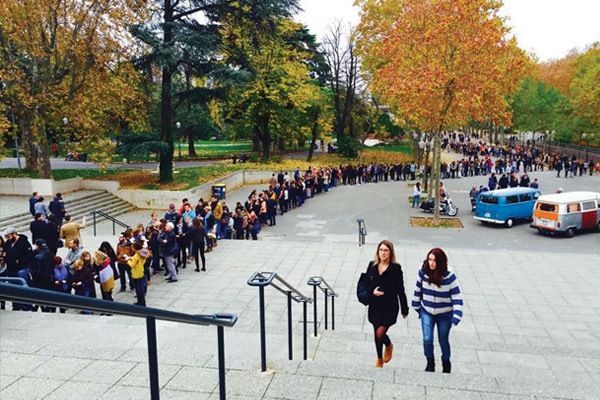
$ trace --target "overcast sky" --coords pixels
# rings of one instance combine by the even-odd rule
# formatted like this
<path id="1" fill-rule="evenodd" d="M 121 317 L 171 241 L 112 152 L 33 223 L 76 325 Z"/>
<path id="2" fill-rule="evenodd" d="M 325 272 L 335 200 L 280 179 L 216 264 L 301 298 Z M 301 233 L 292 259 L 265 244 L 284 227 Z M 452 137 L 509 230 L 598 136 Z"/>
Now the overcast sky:
<path id="1" fill-rule="evenodd" d="M 513 27 L 513 32 L 522 48 L 533 53 L 542 61 L 563 57 L 572 49 L 576 47 L 580 49 L 596 41 L 600 41 L 600 0 L 504 0 L 503 15 L 510 18 L 509 25 Z M 353 7 L 353 0 L 299 0 L 304 11 L 299 16 L 300 21 L 308 25 L 311 31 L 321 37 L 326 31 L 329 24 L 337 19 L 356 24 L 359 20 L 357 7 Z"/>

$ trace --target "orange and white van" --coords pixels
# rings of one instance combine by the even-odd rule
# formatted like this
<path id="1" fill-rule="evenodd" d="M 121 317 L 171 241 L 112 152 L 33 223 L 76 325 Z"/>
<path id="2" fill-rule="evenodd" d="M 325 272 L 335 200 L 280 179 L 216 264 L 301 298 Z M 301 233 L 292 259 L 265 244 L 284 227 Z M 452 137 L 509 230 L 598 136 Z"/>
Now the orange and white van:
<path id="1" fill-rule="evenodd" d="M 540 196 L 535 203 L 531 227 L 536 228 L 539 232 L 564 234 L 568 237 L 573 237 L 578 230 L 585 229 L 594 229 L 600 232 L 600 193 L 596 192 L 592 192 L 576 191 L 545 195 Z"/>

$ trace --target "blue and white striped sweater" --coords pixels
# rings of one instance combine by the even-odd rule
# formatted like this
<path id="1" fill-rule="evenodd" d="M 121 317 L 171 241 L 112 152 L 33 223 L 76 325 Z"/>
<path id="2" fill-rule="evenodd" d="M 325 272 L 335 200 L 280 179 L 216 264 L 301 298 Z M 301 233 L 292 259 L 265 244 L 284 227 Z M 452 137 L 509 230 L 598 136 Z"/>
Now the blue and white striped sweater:
<path id="1" fill-rule="evenodd" d="M 463 299 L 456 275 L 452 271 L 448 270 L 444 276 L 441 287 L 434 284 L 430 283 L 428 277 L 423 270 L 419 270 L 418 276 L 413 296 L 412 306 L 417 312 L 423 307 L 429 314 L 436 315 L 452 312 L 452 324 L 458 324 L 463 316 Z"/>

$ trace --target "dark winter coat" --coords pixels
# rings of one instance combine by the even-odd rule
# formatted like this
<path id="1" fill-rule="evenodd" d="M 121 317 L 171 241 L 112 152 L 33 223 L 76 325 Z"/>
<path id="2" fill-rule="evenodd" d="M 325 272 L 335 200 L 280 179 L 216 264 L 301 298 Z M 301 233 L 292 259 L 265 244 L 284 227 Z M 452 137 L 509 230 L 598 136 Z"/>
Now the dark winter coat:
<path id="1" fill-rule="evenodd" d="M 393 326 L 396 322 L 400 309 L 403 315 L 407 315 L 409 311 L 403 281 L 403 273 L 400 264 L 396 263 L 391 263 L 383 274 L 379 275 L 377 264 L 370 264 L 367 271 L 371 284 L 371 292 L 378 286 L 385 294 L 379 297 L 371 296 L 368 312 L 368 316 L 369 322 L 376 326 Z"/>
<path id="2" fill-rule="evenodd" d="M 54 268 L 53 255 L 49 249 L 45 246 L 43 246 L 35 253 L 29 269 L 32 279 L 32 286 L 37 288 L 51 290 L 53 287 L 53 273 Z"/>
<path id="3" fill-rule="evenodd" d="M 19 238 L 16 242 L 6 242 L 4 247 L 7 254 L 6 253 L 5 261 L 7 265 L 7 273 L 11 276 L 15 276 L 16 272 L 28 267 L 33 257 L 32 247 L 25 235 L 21 234 L 20 233 Z"/>

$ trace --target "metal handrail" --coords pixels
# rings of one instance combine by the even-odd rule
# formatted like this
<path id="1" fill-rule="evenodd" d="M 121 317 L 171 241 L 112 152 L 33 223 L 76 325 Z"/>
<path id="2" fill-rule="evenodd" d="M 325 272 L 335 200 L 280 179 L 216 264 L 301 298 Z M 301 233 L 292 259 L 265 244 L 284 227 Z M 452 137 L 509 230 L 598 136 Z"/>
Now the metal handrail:
<path id="1" fill-rule="evenodd" d="M 130 228 L 130 226 L 125 223 L 106 213 L 100 210 L 93 210 L 92 213 L 93 217 L 94 235 L 95 236 L 97 235 L 96 230 L 97 221 L 96 214 L 97 214 L 106 219 L 112 221 L 113 233 L 113 237 L 116 233 L 116 227 L 115 225 L 117 224 L 126 229 Z"/>
<path id="2" fill-rule="evenodd" d="M 273 272 L 255 272 L 248 280 L 248 285 L 253 286 L 272 286 L 283 294 L 287 294 L 288 292 L 292 292 L 292 299 L 298 303 L 303 302 L 311 303 L 312 299 L 304 295 L 300 292 L 294 287 L 282 278 L 277 273 Z M 287 290 L 280 287 L 273 283 L 274 280 L 276 280 L 281 284 L 287 288 Z"/>
<path id="3" fill-rule="evenodd" d="M 335 330 L 335 297 L 340 297 L 325 280 L 322 276 L 313 276 L 308 279 L 307 284 L 313 287 L 313 300 L 314 298 L 313 307 L 314 318 L 313 329 L 314 337 L 317 337 L 317 287 L 324 293 L 324 327 L 326 331 L 328 328 L 328 298 L 331 297 L 331 312 L 332 330 Z"/>
<path id="4" fill-rule="evenodd" d="M 27 282 L 24 278 L 18 277 L 11 277 L 3 276 L 5 277 L 0 277 L 0 283 L 4 282 L 5 283 L 11 283 L 16 284 L 27 287 L 29 286 Z"/>
<path id="5" fill-rule="evenodd" d="M 367 233 L 366 226 L 364 220 L 365 219 L 360 218 L 358 220 L 357 218 L 358 228 L 358 242 L 359 248 L 361 245 L 365 245 L 365 240 Z"/>
<path id="6" fill-rule="evenodd" d="M 266 348 L 265 315 L 264 292 L 265 286 L 271 286 L 287 296 L 288 316 L 288 356 L 289 360 L 293 360 L 292 325 L 292 301 L 303 304 L 303 359 L 307 361 L 307 304 L 312 302 L 312 299 L 304 295 L 298 290 L 274 272 L 256 272 L 248 279 L 247 284 L 259 288 L 259 307 L 260 329 L 261 359 L 261 371 L 266 372 Z M 285 289 L 277 285 L 283 285 Z"/>
<path id="7" fill-rule="evenodd" d="M 219 383 L 220 399 L 226 399 L 225 385 L 224 327 L 233 327 L 239 318 L 234 314 L 222 313 L 207 315 L 194 315 L 154 308 L 109 301 L 63 293 L 54 291 L 20 286 L 13 284 L 0 282 L 0 299 L 11 301 L 26 301 L 41 305 L 56 307 L 65 307 L 82 310 L 89 310 L 104 313 L 121 315 L 146 319 L 149 365 L 151 400 L 158 400 L 160 396 L 159 391 L 157 346 L 156 339 L 156 319 L 160 320 L 207 326 L 217 326 L 219 371 Z"/>

